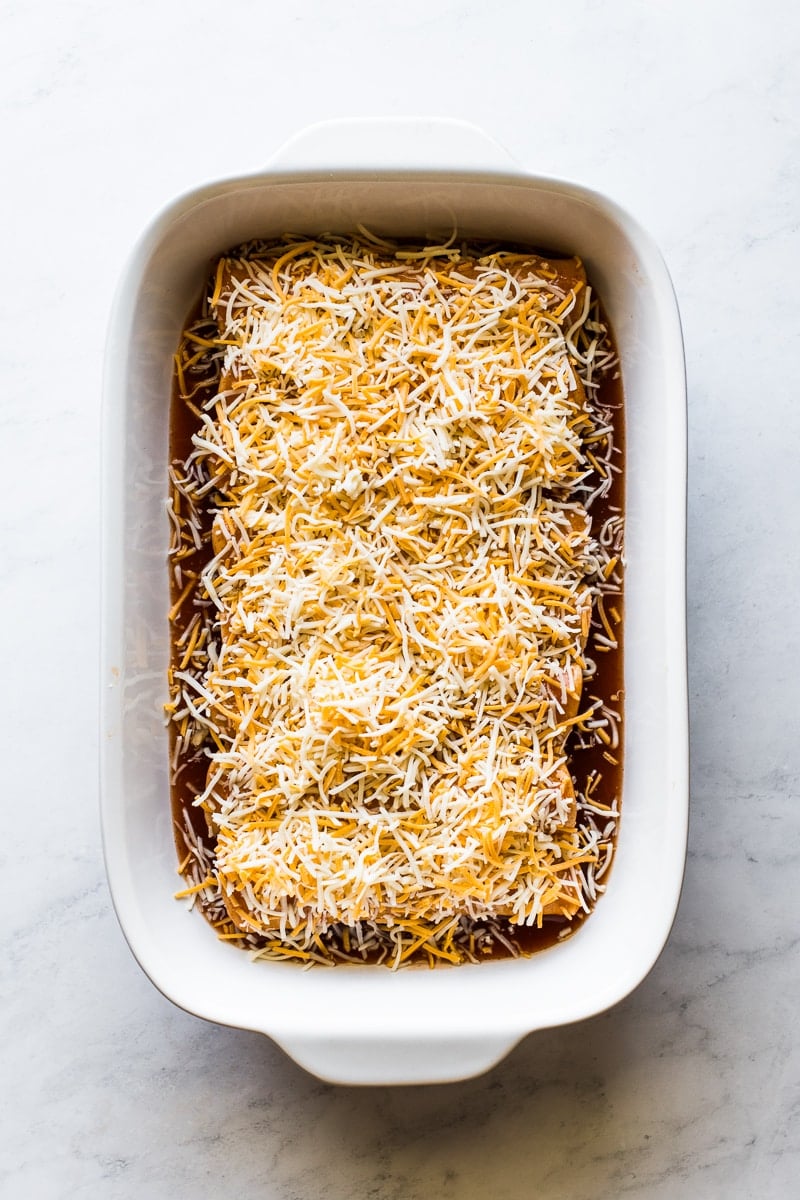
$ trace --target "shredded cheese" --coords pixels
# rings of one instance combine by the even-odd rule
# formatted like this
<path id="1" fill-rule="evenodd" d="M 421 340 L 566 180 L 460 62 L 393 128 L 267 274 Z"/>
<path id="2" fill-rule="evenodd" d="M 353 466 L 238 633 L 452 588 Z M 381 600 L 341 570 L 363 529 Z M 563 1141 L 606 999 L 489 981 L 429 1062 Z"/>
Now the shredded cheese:
<path id="1" fill-rule="evenodd" d="M 591 292 L 579 261 L 552 262 L 532 255 L 403 248 L 334 238 L 313 241 L 291 240 L 219 260 L 206 309 L 215 326 L 188 336 L 181 391 L 193 400 L 188 367 L 203 352 L 219 364 L 219 388 L 203 402 L 189 460 L 174 465 L 171 510 L 175 567 L 202 544 L 206 558 L 199 573 L 182 573 L 173 618 L 191 594 L 195 611 L 171 674 L 170 718 L 179 729 L 175 767 L 192 746 L 208 759 L 207 781 L 198 796 L 215 850 L 196 849 L 185 895 L 211 897 L 222 936 L 253 935 L 262 953 L 311 961 L 375 952 L 397 966 L 423 952 L 432 963 L 474 957 L 475 929 L 539 925 L 549 915 L 571 918 L 588 908 L 610 853 L 609 829 L 579 822 L 567 742 L 573 729 L 616 746 L 617 731 L 597 701 L 581 704 L 592 606 L 619 585 L 621 522 L 593 536 L 589 508 L 611 478 L 600 452 L 610 439 L 592 406 L 594 374 L 611 360 L 605 331 L 591 320 Z M 603 630 L 615 645 L 607 609 L 599 608 Z M 202 517 L 212 514 L 210 541 Z M 201 845 L 189 832 L 187 851 Z"/>

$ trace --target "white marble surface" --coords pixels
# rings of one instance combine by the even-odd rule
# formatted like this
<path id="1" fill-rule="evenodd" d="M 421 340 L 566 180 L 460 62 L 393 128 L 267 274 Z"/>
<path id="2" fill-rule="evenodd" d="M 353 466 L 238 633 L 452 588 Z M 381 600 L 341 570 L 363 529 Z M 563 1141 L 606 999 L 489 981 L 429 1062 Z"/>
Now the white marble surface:
<path id="1" fill-rule="evenodd" d="M 558 4 L 408 0 L 393 7 L 364 2 L 107 3 L 4 0 L 0 8 L 2 311 L 0 427 L 3 651 L 3 1045 L 0 1193 L 5 1197 L 132 1197 L 421 1198 L 777 1198 L 797 1195 L 799 1121 L 797 893 L 800 795 L 795 659 L 800 647 L 798 313 L 800 309 L 800 17 L 790 1 Z M 372 114 L 459 115 L 483 126 L 529 166 L 596 185 L 630 208 L 660 241 L 674 278 L 685 324 L 690 398 L 689 579 L 693 813 L 686 887 L 671 942 L 648 980 L 619 1008 L 580 1026 L 532 1036 L 489 1076 L 433 1089 L 358 1091 L 320 1085 L 260 1036 L 208 1026 L 176 1010 L 153 989 L 132 961 L 110 908 L 100 852 L 96 804 L 99 394 L 104 329 L 115 282 L 133 240 L 156 208 L 201 180 L 255 168 L 290 132 L 321 116 Z"/>

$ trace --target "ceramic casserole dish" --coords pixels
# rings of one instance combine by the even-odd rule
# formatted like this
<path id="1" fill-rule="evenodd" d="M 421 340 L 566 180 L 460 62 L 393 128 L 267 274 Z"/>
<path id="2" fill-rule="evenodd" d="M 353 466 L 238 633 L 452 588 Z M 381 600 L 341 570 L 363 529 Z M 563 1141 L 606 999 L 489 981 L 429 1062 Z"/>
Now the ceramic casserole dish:
<path id="1" fill-rule="evenodd" d="M 478 131 L 456 122 L 366 122 L 316 126 L 285 147 L 263 173 L 203 187 L 171 204 L 148 228 L 134 251 L 117 294 L 108 341 L 104 388 L 104 614 L 102 680 L 102 817 L 107 868 L 114 905 L 133 954 L 157 988 L 183 1009 L 215 1022 L 266 1033 L 307 1069 L 329 1081 L 364 1084 L 439 1082 L 468 1077 L 490 1068 L 527 1033 L 591 1017 L 619 1001 L 642 981 L 664 946 L 676 911 L 685 861 L 688 807 L 685 630 L 685 505 L 686 433 L 684 362 L 677 306 L 667 270 L 653 242 L 629 216 L 609 200 L 580 186 L 527 174 Z M 462 236 L 528 244 L 582 257 L 612 324 L 620 356 L 626 407 L 625 757 L 619 842 L 606 893 L 576 935 L 533 957 L 435 969 L 344 966 L 304 970 L 285 962 L 252 962 L 244 951 L 217 940 L 201 917 L 173 899 L 178 883 L 169 796 L 168 735 L 163 714 L 169 654 L 166 493 L 172 360 L 185 318 L 199 295 L 212 258 L 246 239 L 298 233 L 351 232 L 358 224 L 387 235 L 432 239 L 456 227 Z"/>

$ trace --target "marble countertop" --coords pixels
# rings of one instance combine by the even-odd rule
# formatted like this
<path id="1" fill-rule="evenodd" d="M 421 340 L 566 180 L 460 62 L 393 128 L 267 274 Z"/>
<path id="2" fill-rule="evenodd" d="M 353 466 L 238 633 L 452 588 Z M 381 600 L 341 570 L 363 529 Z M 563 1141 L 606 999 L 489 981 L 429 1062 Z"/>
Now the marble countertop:
<path id="1" fill-rule="evenodd" d="M 144 0 L 136 5 L 7 1 L 0 12 L 3 264 L 0 426 L 3 650 L 3 1044 L 0 1195 L 168 1200 L 219 1194 L 305 1200 L 574 1197 L 581 1200 L 790 1197 L 800 1170 L 800 1065 L 797 1046 L 800 766 L 794 658 L 799 649 L 800 404 L 796 379 L 800 301 L 800 16 L 788 1 L 602 5 L 406 0 L 401 6 L 343 0 L 336 4 Z M 171 1007 L 138 970 L 117 927 L 105 883 L 97 821 L 99 500 L 99 403 L 103 340 L 113 290 L 132 243 L 156 209 L 203 180 L 253 170 L 292 132 L 321 117 L 374 114 L 461 116 L 485 128 L 530 169 L 587 182 L 627 206 L 660 242 L 674 279 L 685 327 L 689 388 L 689 615 L 693 818 L 685 890 L 670 943 L 646 982 L 616 1009 L 580 1025 L 531 1036 L 490 1074 L 470 1082 L 426 1089 L 340 1090 L 309 1077 L 263 1036 L 207 1025 Z"/>

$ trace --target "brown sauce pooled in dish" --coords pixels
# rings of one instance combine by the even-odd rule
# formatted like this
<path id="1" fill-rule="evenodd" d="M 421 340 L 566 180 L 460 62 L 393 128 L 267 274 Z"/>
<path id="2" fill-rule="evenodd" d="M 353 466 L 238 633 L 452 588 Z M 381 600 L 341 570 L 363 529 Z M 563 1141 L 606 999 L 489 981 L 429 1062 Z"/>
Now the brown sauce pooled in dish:
<path id="1" fill-rule="evenodd" d="M 170 425 L 171 494 L 174 537 L 170 563 L 172 648 L 170 723 L 173 813 L 180 868 L 187 886 L 179 893 L 194 899 L 220 936 L 257 952 L 268 948 L 275 958 L 275 942 L 231 918 L 238 912 L 238 896 L 224 902 L 215 873 L 216 842 L 205 808 L 194 803 L 208 788 L 209 756 L 221 748 L 208 733 L 202 736 L 183 702 L 183 678 L 204 659 L 204 648 L 219 639 L 217 611 L 199 577 L 213 556 L 211 535 L 214 518 L 229 498 L 202 478 L 190 501 L 184 493 L 185 465 L 192 454 L 206 411 L 212 412 L 220 384 L 224 348 L 209 300 L 220 277 L 216 267 L 206 294 L 188 317 L 176 359 Z M 598 337 L 606 367 L 595 375 L 590 400 L 593 417 L 593 468 L 584 490 L 597 492 L 588 506 L 592 536 L 608 542 L 605 564 L 608 579 L 594 605 L 586 645 L 581 712 L 599 700 L 593 729 L 582 724 L 568 735 L 566 750 L 577 803 L 576 829 L 592 829 L 596 855 L 581 906 L 567 915 L 544 914 L 539 923 L 521 926 L 501 917 L 465 922 L 450 945 L 451 961 L 474 961 L 537 952 L 572 934 L 591 911 L 610 869 L 617 829 L 622 783 L 623 654 L 621 539 L 624 496 L 624 410 L 621 382 L 608 324 L 595 298 L 588 320 L 592 327 L 587 337 Z M 358 962 L 396 961 L 394 948 L 368 936 L 359 947 L 354 930 L 339 925 L 318 936 L 310 954 L 294 954 L 290 947 L 283 956 Z M 402 956 L 402 962 L 438 962 L 440 957 L 425 946 Z M 469 256 L 488 252 L 488 248 L 469 246 Z"/>

